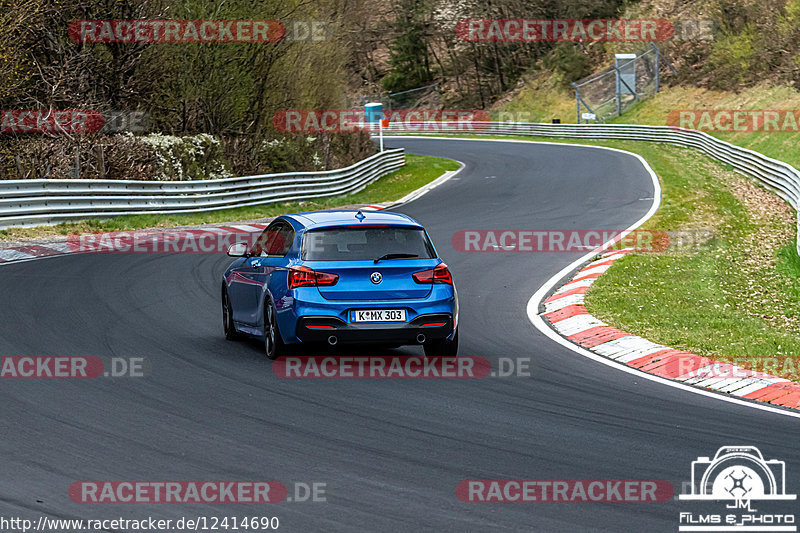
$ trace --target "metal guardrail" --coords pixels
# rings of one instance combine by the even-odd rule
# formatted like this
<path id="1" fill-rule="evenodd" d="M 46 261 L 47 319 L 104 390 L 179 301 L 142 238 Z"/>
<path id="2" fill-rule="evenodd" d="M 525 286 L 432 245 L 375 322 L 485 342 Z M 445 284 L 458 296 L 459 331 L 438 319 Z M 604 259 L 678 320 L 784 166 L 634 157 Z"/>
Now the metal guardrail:
<path id="1" fill-rule="evenodd" d="M 373 181 L 404 164 L 404 149 L 393 149 L 376 154 L 346 168 L 325 171 L 272 174 L 209 180 L 179 181 L 155 181 L 67 179 L 0 180 L 0 229 L 16 226 L 44 225 L 89 218 L 104 218 L 133 214 L 172 214 L 214 210 L 353 193 L 361 190 Z"/>
<path id="2" fill-rule="evenodd" d="M 728 143 L 703 132 L 667 126 L 634 125 L 628 124 L 560 124 L 500 122 L 473 122 L 469 124 L 474 134 L 507 135 L 524 135 L 569 138 L 629 140 L 663 143 L 694 148 L 717 160 L 732 166 L 736 171 L 755 178 L 784 199 L 797 211 L 797 250 L 800 255 L 800 172 L 789 164 L 766 156 L 758 152 Z M 431 131 L 424 131 L 423 127 L 413 128 L 398 123 L 389 125 L 385 133 L 413 132 L 422 133 L 460 133 L 456 131 L 446 131 L 442 124 L 431 124 Z"/>

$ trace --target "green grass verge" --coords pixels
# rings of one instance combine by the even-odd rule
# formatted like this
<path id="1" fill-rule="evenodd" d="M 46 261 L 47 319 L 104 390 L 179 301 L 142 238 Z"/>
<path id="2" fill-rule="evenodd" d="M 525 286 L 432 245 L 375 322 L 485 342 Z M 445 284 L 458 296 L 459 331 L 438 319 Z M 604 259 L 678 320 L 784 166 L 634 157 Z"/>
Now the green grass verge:
<path id="1" fill-rule="evenodd" d="M 342 196 L 324 197 L 298 202 L 285 202 L 197 213 L 170 215 L 140 215 L 122 216 L 104 220 L 89 220 L 80 222 L 30 228 L 11 228 L 7 230 L 0 230 L 0 241 L 11 241 L 21 239 L 104 231 L 122 231 L 154 227 L 168 227 L 250 220 L 293 212 L 326 209 L 355 204 L 371 204 L 398 199 L 434 180 L 447 171 L 457 170 L 459 163 L 449 159 L 407 154 L 404 166 L 372 183 L 360 192 Z"/>
<path id="2" fill-rule="evenodd" d="M 619 148 L 643 155 L 660 178 L 663 192 L 661 208 L 642 228 L 668 231 L 697 229 L 714 236 L 698 247 L 670 248 L 662 252 L 630 254 L 618 261 L 586 293 L 586 306 L 593 315 L 621 329 L 665 345 L 795 379 L 800 375 L 800 260 L 796 255 L 794 211 L 777 196 L 694 150 L 652 143 L 627 141 L 577 141 L 573 139 L 551 139 L 558 142 Z M 485 138 L 535 140 L 527 136 L 481 136 Z"/>

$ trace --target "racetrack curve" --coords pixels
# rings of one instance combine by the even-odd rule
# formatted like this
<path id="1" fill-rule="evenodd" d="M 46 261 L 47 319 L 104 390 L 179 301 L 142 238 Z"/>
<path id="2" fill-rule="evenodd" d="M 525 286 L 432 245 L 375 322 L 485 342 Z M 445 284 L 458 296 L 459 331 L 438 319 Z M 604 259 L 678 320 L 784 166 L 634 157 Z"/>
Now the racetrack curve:
<path id="1" fill-rule="evenodd" d="M 125 518 L 200 516 L 279 516 L 282 531 L 677 531 L 679 511 L 687 510 L 687 503 L 463 503 L 455 495 L 457 482 L 467 479 L 663 479 L 680 489 L 680 480 L 688 480 L 692 461 L 725 445 L 755 445 L 767 456 L 786 461 L 787 492 L 800 491 L 800 423 L 795 419 L 681 391 L 593 362 L 547 339 L 530 324 L 525 311 L 529 297 L 550 277 L 583 253 L 460 253 L 453 250 L 450 238 L 461 229 L 624 229 L 646 213 L 652 202 L 652 181 L 639 162 L 627 154 L 585 147 L 503 142 L 389 138 L 385 143 L 415 153 L 454 158 L 466 164 L 460 174 L 399 210 L 424 223 L 454 275 L 459 293 L 461 354 L 487 357 L 496 369 L 499 358 L 531 357 L 531 376 L 466 380 L 287 380 L 276 377 L 257 342 L 225 342 L 221 331 L 218 284 L 230 259 L 223 255 L 70 255 L 1 267 L 0 355 L 76 355 L 148 357 L 153 369 L 147 378 L 76 380 L 0 380 L 0 515 L 32 517 Z M 260 479 L 327 483 L 327 503 L 282 503 L 271 505 L 83 505 L 70 502 L 67 489 L 76 480 L 208 480 Z M 422 353 L 418 347 L 391 352 Z"/>

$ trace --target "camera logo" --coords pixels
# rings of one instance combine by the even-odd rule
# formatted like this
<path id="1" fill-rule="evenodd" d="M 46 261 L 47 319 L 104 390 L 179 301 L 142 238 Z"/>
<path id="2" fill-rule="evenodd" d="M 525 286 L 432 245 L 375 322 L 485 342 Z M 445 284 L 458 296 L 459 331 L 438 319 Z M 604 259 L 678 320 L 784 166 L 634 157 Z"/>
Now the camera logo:
<path id="1" fill-rule="evenodd" d="M 751 446 L 734 447 L 724 446 L 718 450 L 713 459 L 706 457 L 700 457 L 691 464 L 691 494 L 683 494 L 678 498 L 686 500 L 732 500 L 736 501 L 763 500 L 795 500 L 797 495 L 785 493 L 785 462 L 773 459 L 765 460 L 758 448 Z"/>
<path id="2" fill-rule="evenodd" d="M 759 449 L 753 446 L 724 446 L 719 448 L 714 457 L 699 457 L 691 464 L 691 488 L 689 494 L 679 494 L 679 500 L 702 500 L 694 504 L 695 509 L 679 512 L 679 532 L 713 532 L 770 531 L 797 532 L 794 504 L 783 503 L 788 500 L 796 500 L 796 494 L 787 494 L 785 483 L 786 475 L 785 462 L 773 459 L 765 460 Z M 710 501 L 726 503 L 723 510 Z M 760 510 L 753 507 L 751 501 L 759 501 Z"/>

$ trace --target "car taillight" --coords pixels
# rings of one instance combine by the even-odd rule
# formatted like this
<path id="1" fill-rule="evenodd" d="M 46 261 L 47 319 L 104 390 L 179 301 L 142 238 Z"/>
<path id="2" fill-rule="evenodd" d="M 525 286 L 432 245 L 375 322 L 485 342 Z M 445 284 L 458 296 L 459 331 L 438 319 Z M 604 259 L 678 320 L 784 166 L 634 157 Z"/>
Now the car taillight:
<path id="1" fill-rule="evenodd" d="M 337 283 L 339 276 L 335 274 L 314 271 L 313 269 L 303 266 L 296 266 L 289 269 L 288 284 L 289 289 L 307 286 L 331 286 Z"/>
<path id="2" fill-rule="evenodd" d="M 336 274 L 321 272 L 315 272 L 317 285 L 322 286 L 330 286 L 334 285 L 338 282 L 339 276 Z"/>
<path id="3" fill-rule="evenodd" d="M 307 267 L 301 267 L 291 267 L 289 271 L 288 284 L 290 289 L 306 286 L 314 286 L 316 283 L 315 271 Z"/>
<path id="4" fill-rule="evenodd" d="M 445 263 L 442 263 L 433 269 L 423 271 L 415 273 L 412 276 L 415 282 L 422 284 L 434 283 L 443 284 L 452 284 L 452 277 L 450 271 Z"/>

